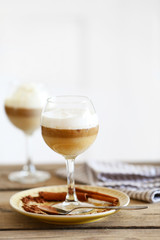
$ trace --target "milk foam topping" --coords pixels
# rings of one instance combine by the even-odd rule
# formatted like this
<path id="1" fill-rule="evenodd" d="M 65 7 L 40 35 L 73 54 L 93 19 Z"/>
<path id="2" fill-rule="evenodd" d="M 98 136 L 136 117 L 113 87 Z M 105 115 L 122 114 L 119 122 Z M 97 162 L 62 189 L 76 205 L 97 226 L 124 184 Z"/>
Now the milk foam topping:
<path id="1" fill-rule="evenodd" d="M 98 125 L 98 119 L 96 114 L 94 113 L 90 113 L 89 111 L 82 109 L 59 109 L 61 110 L 54 109 L 56 110 L 51 110 L 43 113 L 42 115 L 41 124 L 42 126 L 50 128 L 65 129 L 84 129 L 94 127 Z"/>
<path id="2" fill-rule="evenodd" d="M 16 91 L 9 97 L 6 99 L 5 104 L 5 105 L 9 107 L 22 108 L 41 108 L 43 107 L 48 96 L 46 92 L 40 87 L 40 85 L 32 83 L 25 83 L 17 87 Z"/>

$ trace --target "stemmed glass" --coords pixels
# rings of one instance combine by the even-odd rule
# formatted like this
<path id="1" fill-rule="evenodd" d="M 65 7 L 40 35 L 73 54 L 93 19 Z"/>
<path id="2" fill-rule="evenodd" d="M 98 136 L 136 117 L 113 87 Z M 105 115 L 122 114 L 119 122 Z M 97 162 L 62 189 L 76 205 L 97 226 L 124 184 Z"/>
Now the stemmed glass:
<path id="1" fill-rule="evenodd" d="M 95 140 L 98 133 L 99 126 L 98 119 L 93 106 L 91 102 L 87 97 L 79 96 L 59 96 L 55 97 L 52 97 L 48 99 L 45 107 L 42 113 L 41 122 L 41 129 L 43 138 L 47 145 L 54 151 L 64 156 L 66 161 L 67 179 L 67 193 L 65 201 L 55 205 L 67 210 L 83 204 L 84 203 L 79 202 L 76 195 L 74 179 L 74 168 L 75 158 L 80 154 L 86 150 Z"/>
<path id="2" fill-rule="evenodd" d="M 50 173 L 43 171 L 37 171 L 32 161 L 30 152 L 31 138 L 36 129 L 40 128 L 40 119 L 43 106 L 41 106 L 40 100 L 37 91 L 38 86 L 29 83 L 17 86 L 16 91 L 15 88 L 11 96 L 7 97 L 5 103 L 5 111 L 8 117 L 12 124 L 23 132 L 26 140 L 26 163 L 23 167 L 21 171 L 11 172 L 8 177 L 12 181 L 27 184 L 32 184 L 44 181 L 50 178 Z M 33 107 L 35 100 L 37 106 Z"/>

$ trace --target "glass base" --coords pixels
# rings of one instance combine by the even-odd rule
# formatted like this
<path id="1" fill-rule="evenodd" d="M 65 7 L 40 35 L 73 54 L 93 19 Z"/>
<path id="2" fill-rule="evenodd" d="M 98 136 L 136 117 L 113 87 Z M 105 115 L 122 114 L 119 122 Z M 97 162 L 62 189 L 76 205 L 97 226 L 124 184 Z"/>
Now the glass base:
<path id="1" fill-rule="evenodd" d="M 45 181 L 51 177 L 51 175 L 47 172 L 43 171 L 39 171 L 37 170 L 32 173 L 32 172 L 21 170 L 23 171 L 19 171 L 10 173 L 8 177 L 10 181 L 26 184 L 34 184 L 36 183 Z"/>
<path id="2" fill-rule="evenodd" d="M 77 201 L 75 202 L 68 202 L 64 201 L 64 202 L 52 205 L 54 207 L 62 209 L 68 211 L 73 209 L 77 207 L 85 207 L 85 208 L 77 209 L 75 209 L 75 210 L 70 213 L 72 214 L 81 214 L 86 213 L 92 210 L 91 206 L 92 207 L 96 207 L 94 205 L 89 203 Z M 87 207 L 91 207 L 90 208 L 86 208 Z"/>

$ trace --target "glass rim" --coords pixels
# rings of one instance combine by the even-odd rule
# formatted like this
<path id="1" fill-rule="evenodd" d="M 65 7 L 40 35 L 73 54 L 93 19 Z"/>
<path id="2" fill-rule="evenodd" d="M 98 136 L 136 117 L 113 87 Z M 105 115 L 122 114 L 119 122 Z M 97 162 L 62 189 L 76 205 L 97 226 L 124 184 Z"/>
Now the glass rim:
<path id="1" fill-rule="evenodd" d="M 57 100 L 55 99 L 64 99 L 62 98 L 66 99 L 69 98 L 67 99 L 71 98 L 72 100 L 72 102 L 74 102 L 74 98 L 76 103 L 78 99 L 80 99 L 82 100 L 77 102 L 81 103 L 79 102 L 83 103 L 87 102 L 91 102 L 91 101 L 87 96 L 77 95 L 58 95 L 56 96 L 48 97 L 47 100 L 48 103 L 53 103 Z"/>

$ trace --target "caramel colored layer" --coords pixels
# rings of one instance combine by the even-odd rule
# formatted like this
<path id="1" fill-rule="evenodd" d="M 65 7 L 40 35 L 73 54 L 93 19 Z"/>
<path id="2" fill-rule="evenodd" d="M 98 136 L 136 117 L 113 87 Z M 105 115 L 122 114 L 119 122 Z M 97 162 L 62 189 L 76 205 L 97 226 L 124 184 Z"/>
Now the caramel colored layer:
<path id="1" fill-rule="evenodd" d="M 20 108 L 16 108 L 5 106 L 5 110 L 8 116 L 9 115 L 23 117 L 27 117 L 40 116 L 42 109 L 34 109 Z"/>
<path id="2" fill-rule="evenodd" d="M 94 128 L 82 129 L 62 129 L 48 128 L 43 126 L 41 127 L 42 131 L 42 135 L 44 136 L 51 137 L 70 138 L 83 137 L 93 136 L 91 135 L 97 135 L 98 133 L 99 126 L 93 127 Z"/>

